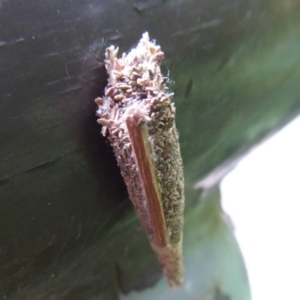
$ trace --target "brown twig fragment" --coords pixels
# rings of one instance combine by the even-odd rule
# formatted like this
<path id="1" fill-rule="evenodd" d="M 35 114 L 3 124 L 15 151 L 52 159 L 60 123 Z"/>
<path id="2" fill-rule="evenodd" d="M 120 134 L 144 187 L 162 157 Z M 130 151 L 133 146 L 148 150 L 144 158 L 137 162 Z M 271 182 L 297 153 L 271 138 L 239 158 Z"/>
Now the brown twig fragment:
<path id="1" fill-rule="evenodd" d="M 161 197 L 158 186 L 158 181 L 156 177 L 155 170 L 151 156 L 151 149 L 148 140 L 148 136 L 147 129 L 144 123 L 143 114 L 137 109 L 133 109 L 127 111 L 127 115 L 125 118 L 128 133 L 135 158 L 138 171 L 145 195 L 147 209 L 149 213 L 149 217 L 153 230 L 153 243 L 162 248 L 167 246 L 167 240 L 168 240 Z"/>
<path id="2" fill-rule="evenodd" d="M 166 82 L 167 78 L 162 76 L 160 69 L 160 64 L 163 58 L 163 53 L 155 43 L 150 42 L 148 33 L 144 33 L 138 45 L 127 54 L 123 54 L 121 58 L 117 58 L 118 49 L 112 46 L 107 48 L 105 62 L 109 77 L 104 97 L 95 100 L 98 107 L 97 114 L 99 118 L 98 123 L 102 125 L 102 134 L 107 135 L 112 146 L 131 199 L 142 225 L 159 260 L 163 270 L 171 286 L 178 286 L 183 281 L 182 250 L 182 235 L 184 202 L 183 187 L 183 169 L 179 146 L 177 131 L 175 125 L 175 108 L 171 100 L 173 94 L 167 92 Z"/>

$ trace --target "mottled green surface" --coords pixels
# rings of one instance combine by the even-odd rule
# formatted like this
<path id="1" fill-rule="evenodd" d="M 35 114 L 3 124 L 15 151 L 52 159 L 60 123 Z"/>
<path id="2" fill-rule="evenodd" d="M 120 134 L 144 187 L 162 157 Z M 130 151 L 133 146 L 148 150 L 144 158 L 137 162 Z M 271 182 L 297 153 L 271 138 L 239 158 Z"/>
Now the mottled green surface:
<path id="1" fill-rule="evenodd" d="M 224 300 L 228 299 L 233 300 L 250 300 L 250 296 L 247 277 L 242 258 L 235 240 L 232 234 L 232 229 L 229 224 L 224 221 L 226 218 L 220 212 L 220 195 L 218 190 L 214 189 L 201 203 L 199 198 L 189 194 L 187 199 L 195 201 L 193 205 L 194 209 L 188 209 L 186 215 L 184 249 L 185 257 L 184 261 L 185 269 L 185 281 L 182 287 L 173 290 L 166 286 L 166 280 L 162 280 L 154 287 L 144 292 L 135 292 L 120 298 L 123 300 L 135 300 L 139 299 L 152 300 L 152 299 L 163 300 L 199 299 L 204 300 Z"/>
<path id="2" fill-rule="evenodd" d="M 40 2 L 0 1 L 0 24 L 3 29 L 0 44 L 0 242 L 0 298 L 15 299 L 119 299 L 122 293 L 127 294 L 126 299 L 148 299 L 159 291 L 163 297 L 207 300 L 249 299 L 246 275 L 240 253 L 232 232 L 223 219 L 216 187 L 208 195 L 205 190 L 200 201 L 200 192 L 193 189 L 194 184 L 223 163 L 239 157 L 248 149 L 300 113 L 299 72 L 300 56 L 300 34 L 299 1 L 201 1 L 144 1 L 145 7 L 134 1 L 100 1 L 70 1 L 52 0 Z M 111 43 L 120 45 L 122 51 L 129 49 L 146 29 L 161 45 L 166 57 L 165 64 L 176 84 L 171 86 L 176 95 L 177 120 L 184 163 L 186 186 L 186 211 L 184 253 L 187 280 L 181 290 L 171 292 L 162 276 L 157 261 L 140 226 L 127 196 L 126 190 L 108 143 L 99 134 L 100 129 L 96 122 L 93 98 L 101 93 L 105 84 L 105 78 L 97 62 L 90 63 L 92 53 L 101 59 L 101 47 Z"/>
<path id="3" fill-rule="evenodd" d="M 255 27 L 251 27 L 246 35 L 239 35 L 223 45 L 220 49 L 213 51 L 205 56 L 199 55 L 199 63 L 194 62 L 198 60 L 194 56 L 192 62 L 185 58 L 176 66 L 174 78 L 175 82 L 179 84 L 179 88 L 175 87 L 178 112 L 178 125 L 180 133 L 182 151 L 189 178 L 194 180 L 202 176 L 241 149 L 246 149 L 265 136 L 279 128 L 290 119 L 298 114 L 300 109 L 299 85 L 300 79 L 300 54 L 299 47 L 300 35 L 299 10 L 280 19 L 268 20 L 268 14 Z M 188 96 L 185 96 L 186 87 L 192 79 L 193 84 Z"/>

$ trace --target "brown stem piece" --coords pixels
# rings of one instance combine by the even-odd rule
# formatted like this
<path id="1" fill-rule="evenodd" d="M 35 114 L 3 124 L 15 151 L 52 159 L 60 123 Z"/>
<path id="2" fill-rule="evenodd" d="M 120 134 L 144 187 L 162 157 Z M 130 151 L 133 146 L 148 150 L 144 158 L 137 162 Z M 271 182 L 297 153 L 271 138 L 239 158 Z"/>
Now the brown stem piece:
<path id="1" fill-rule="evenodd" d="M 161 197 L 158 187 L 155 171 L 151 156 L 151 148 L 148 139 L 148 134 L 145 122 L 143 118 L 143 114 L 137 109 L 131 109 L 125 118 L 128 133 L 134 154 L 140 178 L 145 194 L 147 210 L 149 214 L 150 224 L 153 229 L 153 243 L 162 248 L 167 246 L 167 233 L 163 211 Z"/>

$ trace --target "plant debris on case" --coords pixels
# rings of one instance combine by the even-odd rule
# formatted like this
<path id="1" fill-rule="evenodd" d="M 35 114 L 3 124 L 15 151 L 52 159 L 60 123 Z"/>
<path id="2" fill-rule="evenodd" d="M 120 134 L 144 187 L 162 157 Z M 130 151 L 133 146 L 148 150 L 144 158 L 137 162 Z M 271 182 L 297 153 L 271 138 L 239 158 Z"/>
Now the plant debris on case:
<path id="1" fill-rule="evenodd" d="M 156 254 L 170 285 L 175 287 L 183 281 L 182 246 L 183 213 L 184 207 L 184 187 L 183 168 L 175 122 L 175 107 L 171 101 L 173 94 L 167 91 L 166 83 L 169 78 L 161 76 L 160 65 L 164 55 L 159 46 L 149 40 L 148 33 L 144 33 L 138 45 L 127 54 L 123 54 L 121 58 L 117 58 L 118 48 L 111 46 L 106 49 L 106 57 L 105 64 L 109 77 L 104 97 L 96 97 L 98 123 L 102 125 L 102 134 L 109 139 L 128 190 L 129 195 L 143 227 Z"/>

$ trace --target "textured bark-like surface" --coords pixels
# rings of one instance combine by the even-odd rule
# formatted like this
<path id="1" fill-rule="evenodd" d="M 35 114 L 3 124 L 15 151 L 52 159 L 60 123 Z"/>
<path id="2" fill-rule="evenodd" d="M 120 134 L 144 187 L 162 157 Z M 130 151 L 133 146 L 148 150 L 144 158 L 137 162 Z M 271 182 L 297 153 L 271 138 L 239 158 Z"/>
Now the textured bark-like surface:
<path id="1" fill-rule="evenodd" d="M 183 167 L 175 120 L 175 108 L 171 100 L 174 94 L 167 91 L 166 83 L 169 79 L 161 74 L 160 65 L 163 58 L 163 53 L 158 45 L 150 41 L 148 33 L 144 33 L 136 48 L 118 58 L 118 48 L 110 47 L 106 50 L 105 66 L 109 74 L 108 83 L 103 98 L 95 98 L 98 105 L 98 123 L 103 124 L 102 131 L 103 135 L 108 136 L 127 188 L 129 195 L 142 225 L 159 260 L 163 270 L 171 286 L 176 286 L 182 283 L 183 278 L 182 255 L 182 242 L 184 195 Z"/>
<path id="2" fill-rule="evenodd" d="M 300 112 L 299 82 L 300 78 L 299 26 L 300 14 L 299 1 L 252 0 L 234 1 L 113 1 L 65 1 L 59 0 L 37 1 L 0 1 L 0 112 L 0 296 L 9 299 L 118 299 L 120 292 L 128 293 L 134 290 L 143 290 L 138 299 L 146 299 L 147 292 L 159 289 L 165 295 L 169 290 L 165 281 L 157 282 L 161 276 L 160 267 L 136 218 L 112 151 L 105 139 L 100 137 L 99 126 L 96 122 L 94 99 L 103 93 L 107 78 L 102 62 L 105 47 L 117 43 L 121 52 L 128 51 L 146 30 L 157 39 L 165 53 L 164 74 L 170 73 L 176 84 L 170 87 L 175 93 L 176 119 L 184 165 L 186 204 L 184 251 L 186 276 L 197 268 L 197 276 L 190 276 L 183 298 L 188 298 L 191 285 L 203 300 L 211 291 L 239 300 L 248 292 L 245 270 L 232 234 L 222 219 L 221 207 L 215 203 L 215 209 L 211 210 L 205 201 L 199 201 L 198 192 L 192 189 L 197 181 L 212 173 L 210 178 L 197 185 L 207 188 L 216 184 L 230 163 L 240 157 L 251 147 L 279 128 Z M 215 227 L 210 223 L 213 219 L 219 226 Z M 234 273 L 230 268 L 235 263 Z"/>

